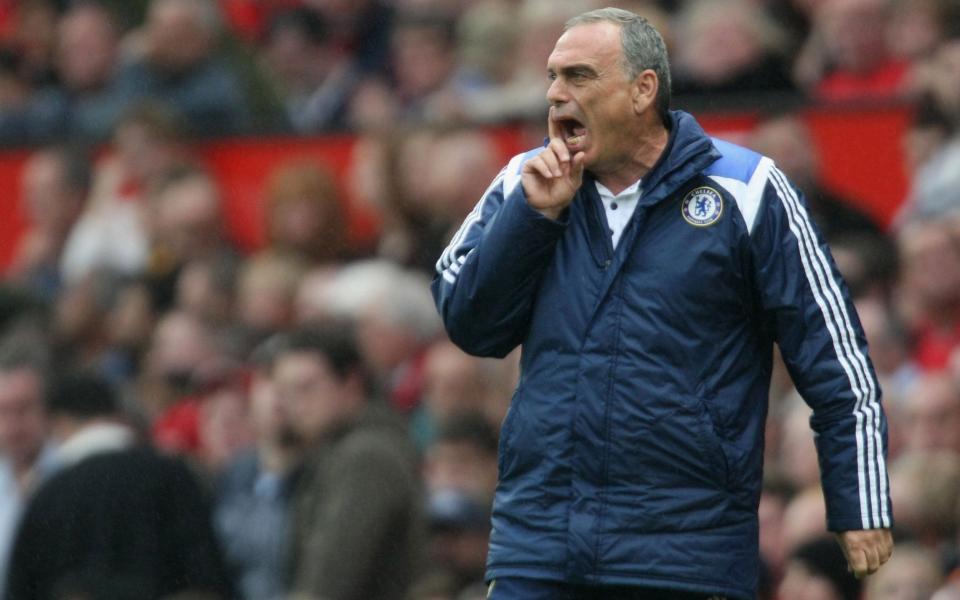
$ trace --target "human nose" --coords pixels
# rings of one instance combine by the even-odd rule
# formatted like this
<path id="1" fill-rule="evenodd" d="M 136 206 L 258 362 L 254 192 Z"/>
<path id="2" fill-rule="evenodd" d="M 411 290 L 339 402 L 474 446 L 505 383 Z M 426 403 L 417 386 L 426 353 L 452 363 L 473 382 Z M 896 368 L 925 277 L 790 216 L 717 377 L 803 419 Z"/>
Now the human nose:
<path id="1" fill-rule="evenodd" d="M 553 105 L 559 105 L 568 100 L 566 90 L 560 78 L 556 77 L 551 82 L 546 94 L 546 98 L 549 103 Z"/>

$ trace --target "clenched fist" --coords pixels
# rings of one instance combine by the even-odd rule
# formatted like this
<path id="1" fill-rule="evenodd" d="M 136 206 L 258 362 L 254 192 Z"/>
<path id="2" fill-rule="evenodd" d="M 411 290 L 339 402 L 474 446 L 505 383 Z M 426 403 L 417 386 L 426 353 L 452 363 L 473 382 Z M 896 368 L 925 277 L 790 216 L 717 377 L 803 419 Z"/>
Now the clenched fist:
<path id="1" fill-rule="evenodd" d="M 846 531 L 836 534 L 848 562 L 848 568 L 858 579 L 875 572 L 891 557 L 893 550 L 893 539 L 889 529 L 877 529 L 873 530 L 856 530 Z"/>

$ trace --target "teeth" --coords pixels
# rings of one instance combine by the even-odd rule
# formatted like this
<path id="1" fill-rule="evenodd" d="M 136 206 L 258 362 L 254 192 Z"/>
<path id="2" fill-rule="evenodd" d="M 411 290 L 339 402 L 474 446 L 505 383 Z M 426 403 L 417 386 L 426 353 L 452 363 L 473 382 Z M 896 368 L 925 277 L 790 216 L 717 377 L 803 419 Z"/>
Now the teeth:
<path id="1" fill-rule="evenodd" d="M 582 140 L 583 139 L 583 135 L 574 135 L 576 136 L 571 136 L 566 139 L 567 144 L 571 145 L 575 145 L 579 144 Z"/>

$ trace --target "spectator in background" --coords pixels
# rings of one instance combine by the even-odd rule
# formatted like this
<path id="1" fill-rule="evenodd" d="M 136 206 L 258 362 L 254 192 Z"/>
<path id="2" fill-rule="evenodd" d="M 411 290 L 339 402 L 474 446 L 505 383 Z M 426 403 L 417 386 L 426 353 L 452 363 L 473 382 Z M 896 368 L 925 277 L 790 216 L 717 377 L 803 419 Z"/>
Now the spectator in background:
<path id="1" fill-rule="evenodd" d="M 489 506 L 492 502 L 497 480 L 497 459 L 498 435 L 495 428 L 482 413 L 464 412 L 452 416 L 443 423 L 436 438 L 426 450 L 423 468 L 423 478 L 429 493 L 433 494 L 447 490 L 456 490 L 475 500 L 482 506 Z"/>
<path id="2" fill-rule="evenodd" d="M 57 361 L 62 364 L 80 365 L 97 372 L 119 386 L 130 384 L 136 375 L 140 361 L 157 316 L 157 311 L 151 288 L 144 280 L 125 276 L 106 270 L 97 270 L 63 287 L 55 298 L 49 318 L 47 336 L 54 349 Z"/>
<path id="3" fill-rule="evenodd" d="M 915 337 L 913 358 L 922 370 L 937 370 L 945 368 L 951 351 L 960 345 L 960 244 L 947 223 L 941 219 L 912 222 L 902 228 L 898 236 L 898 246 L 902 268 L 902 275 L 899 288 L 898 308 Z"/>
<path id="4" fill-rule="evenodd" d="M 121 69 L 117 84 L 121 94 L 139 98 L 159 98 L 180 114 L 187 124 L 189 134 L 201 136 L 236 134 L 246 130 L 250 121 L 249 107 L 240 76 L 216 54 L 216 44 L 220 31 L 220 20 L 217 6 L 210 0 L 151 0 L 143 30 L 144 44 L 143 55 Z"/>
<path id="5" fill-rule="evenodd" d="M 98 371 L 109 381 L 123 390 L 133 383 L 140 369 L 145 352 L 154 328 L 159 317 L 156 300 L 148 281 L 143 278 L 124 278 L 119 282 L 106 316 L 104 324 L 108 346 L 99 363 Z M 130 413 L 141 413 L 138 407 L 128 406 Z"/>
<path id="6" fill-rule="evenodd" d="M 154 330 L 140 374 L 139 393 L 144 411 L 152 423 L 154 441 L 159 448 L 176 452 L 197 453 L 200 446 L 198 427 L 198 399 L 194 396 L 198 383 L 203 380 L 204 371 L 219 363 L 221 358 L 212 329 L 198 318 L 179 311 L 171 311 L 163 316 Z"/>
<path id="7" fill-rule="evenodd" d="M 251 415 L 248 391 L 241 371 L 236 365 L 228 364 L 223 366 L 218 378 L 210 382 L 206 382 L 198 397 L 199 401 L 198 432 L 200 442 L 199 463 L 204 474 L 214 480 L 220 478 L 225 468 L 239 455 L 254 445 L 255 437 Z"/>
<path id="8" fill-rule="evenodd" d="M 258 345 L 274 334 L 283 331 L 294 323 L 295 313 L 295 301 L 298 285 L 307 272 L 307 265 L 295 255 L 262 253 L 247 260 L 243 265 L 239 274 L 236 301 L 236 317 L 247 347 L 252 348 Z"/>
<path id="9" fill-rule="evenodd" d="M 2 594 L 9 571 L 8 565 L 16 531 L 25 502 L 33 492 L 54 470 L 56 464 L 52 447 L 48 442 L 48 417 L 44 402 L 48 370 L 46 359 L 38 349 L 23 345 L 26 340 L 14 337 L 8 337 L 0 343 L 0 594 Z"/>
<path id="10" fill-rule="evenodd" d="M 936 450 L 952 452 L 960 456 L 960 390 L 948 374 L 944 372 L 922 374 L 909 389 L 903 403 L 904 422 L 903 430 L 905 449 L 909 451 L 931 451 Z"/>
<path id="11" fill-rule="evenodd" d="M 684 42 L 676 46 L 674 55 L 676 77 L 673 82 L 673 90 L 680 103 L 698 94 L 708 96 L 711 104 L 736 94 L 778 92 L 795 93 L 784 54 L 787 40 L 785 35 L 763 10 L 746 0 L 707 0 L 686 4 L 678 16 L 677 37 Z"/>
<path id="12" fill-rule="evenodd" d="M 273 18 L 267 31 L 263 52 L 265 64 L 283 99 L 287 119 L 295 132 L 302 133 L 342 129 L 346 124 L 345 116 L 347 107 L 360 78 L 361 73 L 356 57 L 335 47 L 332 40 L 334 35 L 320 13 L 300 6 L 278 14 Z"/>
<path id="13" fill-rule="evenodd" d="M 950 546 L 955 543 L 958 529 L 958 499 L 960 495 L 960 460 L 956 453 L 949 451 L 920 451 L 904 453 L 891 464 L 890 479 L 891 493 L 897 504 L 897 527 L 925 547 L 938 555 L 938 559 L 942 561 L 950 555 Z"/>
<path id="14" fill-rule="evenodd" d="M 113 131 L 116 120 L 133 98 L 129 93 L 121 94 L 116 86 L 116 77 L 120 61 L 120 30 L 109 10 L 96 0 L 83 0 L 72 4 L 60 18 L 57 29 L 55 64 L 58 81 L 57 85 L 48 86 L 36 94 L 32 100 L 40 114 L 58 128 L 57 136 L 86 143 L 101 142 L 107 139 Z"/>
<path id="15" fill-rule="evenodd" d="M 192 159 L 183 134 L 182 125 L 175 114 L 157 104 L 148 103 L 133 106 L 120 117 L 113 139 L 113 152 L 96 167 L 87 207 L 67 240 L 62 261 L 63 278 L 68 282 L 80 278 L 97 267 L 108 267 L 124 273 L 140 273 L 146 269 L 150 247 L 149 229 L 150 225 L 144 194 L 170 173 L 191 163 Z"/>
<path id="16" fill-rule="evenodd" d="M 34 89 L 32 84 L 24 79 L 19 72 L 22 58 L 8 48 L 0 48 L 0 146 L 11 146 L 32 143 L 48 143 L 55 137 L 54 124 L 42 114 L 32 102 Z"/>
<path id="17" fill-rule="evenodd" d="M 425 275 L 404 269 L 383 259 L 351 263 L 339 271 L 327 290 L 327 313 L 330 317 L 348 320 L 355 324 L 358 345 L 372 376 L 389 405 L 402 414 L 408 414 L 420 404 L 424 383 L 423 370 L 426 353 L 441 331 L 440 321 L 432 302 Z"/>
<path id="18" fill-rule="evenodd" d="M 799 490 L 789 501 L 785 510 L 783 518 L 784 527 L 783 532 L 783 550 L 786 556 L 790 556 L 798 548 L 806 543 L 826 535 L 825 526 L 826 513 L 823 492 L 819 485 L 811 485 Z"/>
<path id="19" fill-rule="evenodd" d="M 389 80 L 369 79 L 360 86 L 352 102 L 350 116 L 354 126 L 362 129 L 390 127 L 399 121 L 425 122 L 441 120 L 455 110 L 455 101 L 450 83 L 456 67 L 455 40 L 455 22 L 448 16 L 427 11 L 400 13 L 393 25 L 390 40 Z"/>
<path id="20" fill-rule="evenodd" d="M 758 509 L 759 539 L 761 557 L 765 568 L 760 573 L 766 572 L 772 581 L 778 581 L 784 572 L 788 552 L 785 544 L 784 535 L 786 510 L 797 489 L 786 478 L 773 474 L 765 476 Z M 763 575 L 761 575 L 761 598 L 764 586 Z"/>
<path id="21" fill-rule="evenodd" d="M 470 212 L 500 168 L 499 151 L 488 134 L 463 128 L 443 129 L 406 129 L 387 141 L 381 165 L 387 184 L 376 199 L 384 216 L 384 223 L 378 250 L 378 255 L 430 273 L 439 254 L 455 228 Z"/>
<path id="22" fill-rule="evenodd" d="M 361 71 L 365 74 L 382 71 L 387 63 L 390 51 L 390 37 L 394 24 L 394 3 L 384 0 L 301 0 L 303 5 L 319 14 L 329 25 L 333 45 L 339 53 L 352 55 Z"/>
<path id="23" fill-rule="evenodd" d="M 904 151 L 905 169 L 909 176 L 914 179 L 913 184 L 915 188 L 923 184 L 919 175 L 933 163 L 933 159 L 939 157 L 955 132 L 956 126 L 952 119 L 939 105 L 929 92 L 924 92 L 915 105 L 910 125 L 904 134 L 902 143 Z M 901 211 L 908 212 L 909 202 L 906 207 L 901 207 Z"/>
<path id="24" fill-rule="evenodd" d="M 340 261 L 348 256 L 348 225 L 342 200 L 331 172 L 313 161 L 297 160 L 280 165 L 269 177 L 265 193 L 266 229 L 269 251 L 291 255 L 309 264 L 322 264 Z"/>
<path id="25" fill-rule="evenodd" d="M 514 6 L 500 2 L 479 2 L 461 18 L 458 47 L 461 58 L 468 66 L 482 59 L 485 71 L 494 73 L 490 76 L 492 85 L 482 87 L 470 86 L 461 90 L 461 110 L 466 117 L 484 122 L 512 119 L 535 119 L 538 127 L 542 127 L 543 100 L 549 82 L 544 75 L 543 67 L 566 20 L 593 7 L 588 0 L 570 0 L 560 3 L 549 0 L 527 0 Z M 666 19 L 659 20 L 654 11 L 646 7 L 640 14 L 665 23 Z M 499 33 L 475 37 L 477 29 L 487 32 L 491 29 Z M 512 34 L 518 36 L 514 44 L 509 41 Z M 507 66 L 510 72 L 503 74 L 498 71 Z"/>
<path id="26" fill-rule="evenodd" d="M 219 0 L 218 4 L 225 20 L 233 33 L 245 42 L 254 44 L 262 40 L 275 16 L 279 13 L 301 4 L 301 0 Z"/>
<path id="27" fill-rule="evenodd" d="M 210 509 L 193 477 L 182 463 L 157 455 L 153 450 L 138 446 L 134 432 L 124 424 L 115 393 L 102 379 L 84 373 L 62 376 L 49 395 L 47 404 L 61 468 L 31 499 L 18 532 L 12 557 L 7 599 L 36 600 L 51 598 L 56 585 L 65 579 L 82 575 L 135 580 L 141 599 L 161 599 L 176 593 L 204 593 L 225 600 L 233 596 L 213 533 Z"/>
<path id="28" fill-rule="evenodd" d="M 444 489 L 431 494 L 428 502 L 427 515 L 430 528 L 429 554 L 432 567 L 449 575 L 452 580 L 452 587 L 456 592 L 478 584 L 482 586 L 490 534 L 490 505 L 456 489 Z"/>
<path id="29" fill-rule="evenodd" d="M 447 423 L 465 414 L 482 414 L 488 423 L 499 428 L 516 381 L 510 370 L 514 365 L 512 359 L 502 360 L 485 359 L 468 355 L 448 340 L 439 340 L 430 346 L 424 360 L 424 375 L 423 396 L 421 404 L 411 419 L 411 433 L 420 448 L 427 448 Z"/>
<path id="30" fill-rule="evenodd" d="M 299 325 L 307 323 L 326 321 L 329 317 L 328 297 L 330 285 L 335 281 L 340 266 L 327 265 L 315 268 L 305 274 L 299 283 L 295 299 L 295 323 Z"/>
<path id="31" fill-rule="evenodd" d="M 907 65 L 891 55 L 886 36 L 887 27 L 890 21 L 889 3 L 884 0 L 823 0 L 816 5 L 813 28 L 795 64 L 795 78 L 816 100 L 831 101 L 895 98 L 904 94 Z"/>
<path id="32" fill-rule="evenodd" d="M 802 545 L 793 552 L 788 563 L 786 574 L 779 588 L 778 600 L 858 600 L 862 583 L 844 568 L 845 558 L 842 549 L 830 538 L 819 538 Z"/>
<path id="33" fill-rule="evenodd" d="M 890 16 L 887 27 L 887 43 L 892 56 L 902 60 L 913 61 L 923 59 L 931 55 L 945 36 L 957 27 L 960 14 L 956 3 L 951 0 L 901 0 L 890 3 Z"/>
<path id="34" fill-rule="evenodd" d="M 54 0 L 20 0 L 14 11 L 14 19 L 5 44 L 18 58 L 17 75 L 32 87 L 48 85 L 56 80 L 53 67 L 56 46 L 58 13 L 59 3 Z"/>
<path id="35" fill-rule="evenodd" d="M 169 289 L 175 289 L 176 278 L 183 266 L 192 261 L 210 259 L 222 254 L 229 255 L 233 252 L 226 238 L 225 221 L 219 187 L 216 180 L 202 169 L 187 166 L 170 172 L 156 181 L 147 194 L 151 244 L 151 251 L 147 266 L 147 273 L 153 278 L 160 281 L 166 280 Z"/>
<path id="36" fill-rule="evenodd" d="M 233 322 L 238 272 L 240 268 L 240 259 L 236 256 L 221 253 L 214 256 L 190 261 L 185 264 L 177 278 L 176 299 L 176 307 L 214 327 L 224 327 Z"/>
<path id="37" fill-rule="evenodd" d="M 911 341 L 900 317 L 893 309 L 887 301 L 874 298 L 863 298 L 855 301 L 857 312 L 864 330 L 871 353 L 871 357 L 884 393 L 885 407 L 892 407 L 895 412 L 905 405 L 908 391 L 920 375 L 919 369 L 911 357 Z M 891 436 L 899 433 L 891 431 Z"/>
<path id="38" fill-rule="evenodd" d="M 21 205 L 27 221 L 27 229 L 17 246 L 16 253 L 8 275 L 45 300 L 52 301 L 60 288 L 60 262 L 70 232 L 84 208 L 90 186 L 91 166 L 86 155 L 77 149 L 65 146 L 51 146 L 34 151 L 24 168 L 21 180 Z"/>
<path id="39" fill-rule="evenodd" d="M 960 123 L 960 72 L 957 67 L 960 63 L 960 26 L 957 26 L 952 35 L 943 41 L 920 71 L 919 82 L 921 89 L 930 93 L 940 109 L 950 117 L 954 124 Z"/>
<path id="40" fill-rule="evenodd" d="M 298 329 L 284 339 L 271 368 L 282 411 L 288 416 L 291 433 L 309 449 L 294 500 L 292 552 L 290 566 L 293 598 L 389 600 L 402 597 L 418 571 L 422 544 L 419 511 L 420 500 L 413 451 L 406 439 L 406 432 L 394 417 L 370 404 L 369 384 L 358 348 L 347 330 L 331 325 Z"/>
<path id="41" fill-rule="evenodd" d="M 756 151 L 770 157 L 787 176 L 805 195 L 811 216 L 829 242 L 840 236 L 857 233 L 880 234 L 879 228 L 872 218 L 856 207 L 856 203 L 849 199 L 841 197 L 827 188 L 821 179 L 819 157 L 810 130 L 801 118 L 793 113 L 773 117 L 761 122 L 751 134 L 747 145 Z"/>
<path id="42" fill-rule="evenodd" d="M 866 580 L 864 600 L 930 600 L 944 579 L 938 567 L 938 559 L 933 553 L 918 545 L 908 543 L 899 545 L 895 554 L 889 562 L 889 567 Z"/>
<path id="43" fill-rule="evenodd" d="M 289 517 L 303 450 L 280 403 L 271 370 L 279 339 L 275 338 L 259 347 L 252 357 L 253 367 L 250 384 L 251 417 L 256 439 L 256 446 L 234 458 L 225 470 L 219 481 L 215 514 L 218 535 L 223 545 L 228 565 L 236 577 L 241 598 L 245 600 L 270 600 L 282 597 L 285 590 L 287 555 L 291 534 Z"/>

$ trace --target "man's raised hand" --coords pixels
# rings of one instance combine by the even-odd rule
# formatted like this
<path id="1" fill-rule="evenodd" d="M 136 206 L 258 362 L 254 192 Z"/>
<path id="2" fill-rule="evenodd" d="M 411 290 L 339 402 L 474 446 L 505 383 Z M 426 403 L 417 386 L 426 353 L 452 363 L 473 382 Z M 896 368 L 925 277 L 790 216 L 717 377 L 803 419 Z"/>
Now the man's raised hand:
<path id="1" fill-rule="evenodd" d="M 578 152 L 571 157 L 570 153 L 563 140 L 562 128 L 555 117 L 556 109 L 551 106 L 548 118 L 548 127 L 549 143 L 538 155 L 524 163 L 521 175 L 521 181 L 529 205 L 550 219 L 557 219 L 561 213 L 571 202 L 582 181 L 584 162 L 584 152 Z"/>

